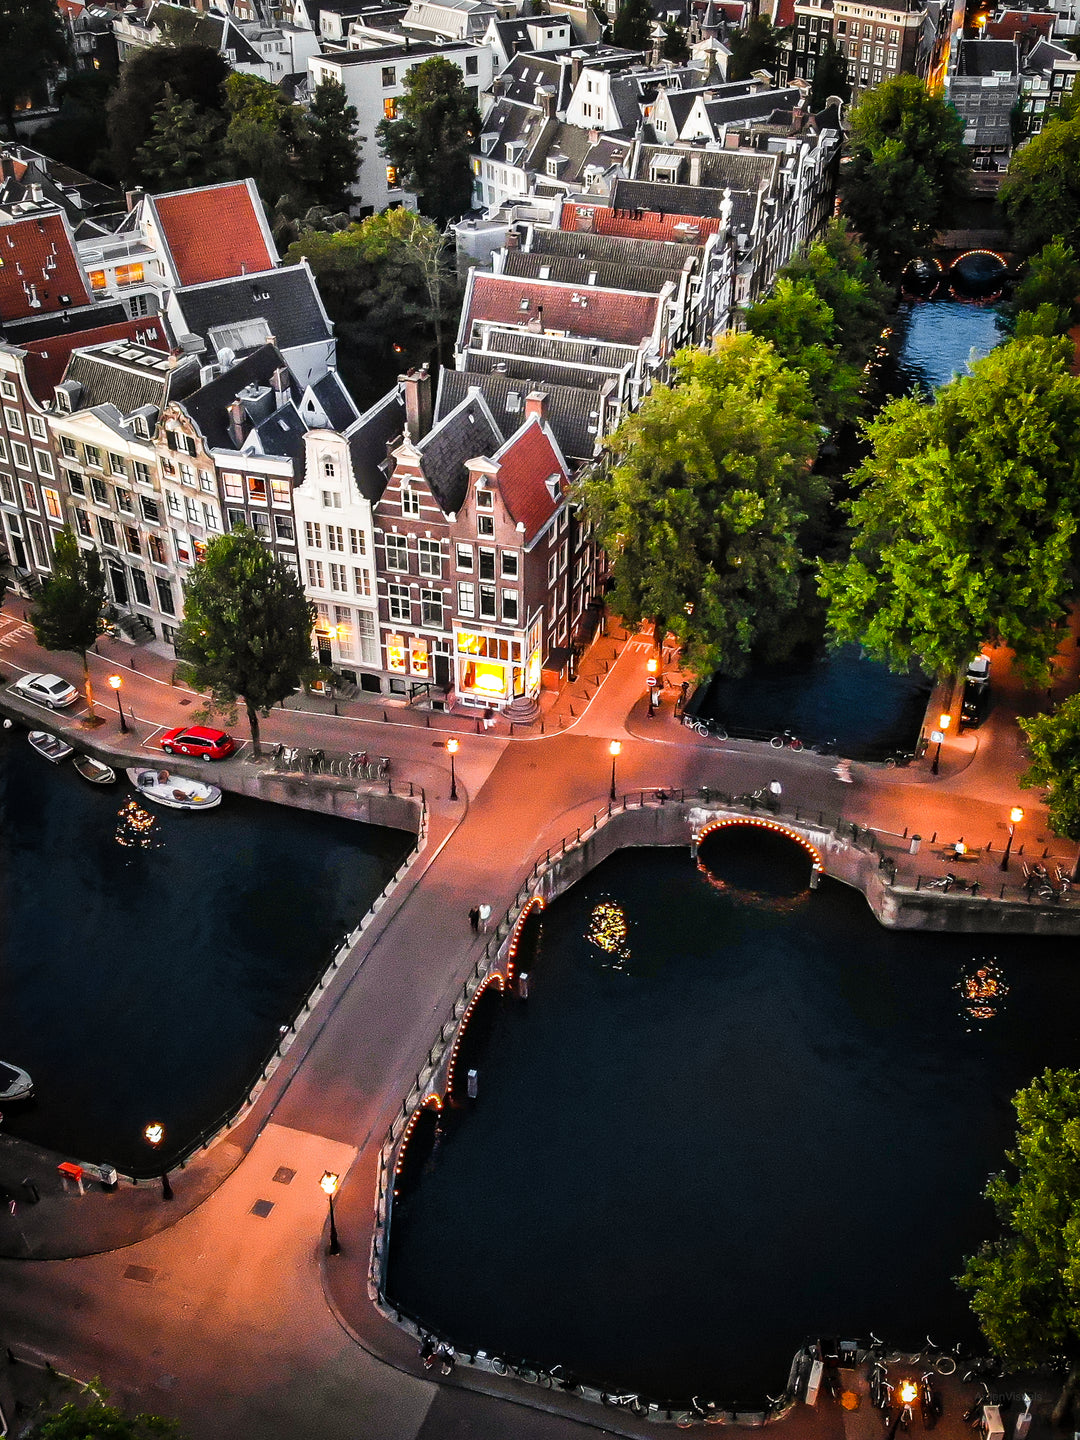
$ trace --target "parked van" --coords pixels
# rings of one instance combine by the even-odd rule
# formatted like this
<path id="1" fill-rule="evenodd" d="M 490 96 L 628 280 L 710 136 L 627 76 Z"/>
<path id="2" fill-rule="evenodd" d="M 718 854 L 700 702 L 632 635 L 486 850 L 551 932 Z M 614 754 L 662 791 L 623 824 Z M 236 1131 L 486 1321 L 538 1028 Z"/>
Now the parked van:
<path id="1" fill-rule="evenodd" d="M 959 726 L 961 732 L 966 728 L 977 728 L 987 716 L 990 706 L 990 662 L 988 656 L 980 654 L 972 660 L 968 667 L 963 688 Z"/>

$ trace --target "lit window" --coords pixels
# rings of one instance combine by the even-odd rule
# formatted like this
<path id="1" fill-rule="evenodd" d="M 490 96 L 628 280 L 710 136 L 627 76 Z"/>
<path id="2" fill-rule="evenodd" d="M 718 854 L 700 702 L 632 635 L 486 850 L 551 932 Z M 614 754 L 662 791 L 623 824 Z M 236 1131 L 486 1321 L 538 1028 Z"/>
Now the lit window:
<path id="1" fill-rule="evenodd" d="M 399 188 L 398 167 L 391 165 L 386 165 L 386 181 L 389 188 Z"/>
<path id="2" fill-rule="evenodd" d="M 106 276 L 104 270 L 99 269 L 89 271 L 89 279 L 92 290 L 102 290 L 106 288 Z"/>
<path id="3" fill-rule="evenodd" d="M 397 99 L 393 97 L 385 97 L 383 105 L 384 111 L 384 115 L 387 120 L 393 120 L 397 118 Z"/>

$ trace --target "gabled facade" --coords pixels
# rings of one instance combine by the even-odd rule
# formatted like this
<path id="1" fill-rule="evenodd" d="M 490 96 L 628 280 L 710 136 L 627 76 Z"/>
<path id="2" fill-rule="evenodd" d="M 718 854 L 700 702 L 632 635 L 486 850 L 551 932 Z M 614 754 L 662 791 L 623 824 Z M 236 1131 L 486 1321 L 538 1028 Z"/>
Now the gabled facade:
<path id="1" fill-rule="evenodd" d="M 55 532 L 63 525 L 65 516 L 57 460 L 47 414 L 32 394 L 25 369 L 26 353 L 0 340 L 0 546 L 19 586 L 30 593 L 51 570 Z"/>

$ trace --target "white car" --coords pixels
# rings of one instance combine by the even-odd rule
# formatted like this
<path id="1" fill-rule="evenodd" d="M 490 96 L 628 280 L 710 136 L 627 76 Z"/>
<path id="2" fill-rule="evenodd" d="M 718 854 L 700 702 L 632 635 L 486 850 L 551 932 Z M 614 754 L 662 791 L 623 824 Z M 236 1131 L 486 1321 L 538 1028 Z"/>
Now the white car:
<path id="1" fill-rule="evenodd" d="M 80 697 L 80 692 L 73 686 L 55 674 L 46 673 L 42 674 L 29 674 L 17 681 L 10 687 L 12 691 L 28 699 L 34 700 L 52 710 L 66 708 L 76 703 Z"/>

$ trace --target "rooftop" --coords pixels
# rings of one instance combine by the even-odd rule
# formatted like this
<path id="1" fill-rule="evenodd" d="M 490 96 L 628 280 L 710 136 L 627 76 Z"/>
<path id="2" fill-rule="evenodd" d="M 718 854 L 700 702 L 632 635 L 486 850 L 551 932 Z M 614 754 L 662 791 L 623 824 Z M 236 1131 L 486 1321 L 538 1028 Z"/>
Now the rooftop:
<path id="1" fill-rule="evenodd" d="M 271 269 L 278 260 L 253 183 L 241 181 L 147 197 L 145 203 L 153 214 L 172 259 L 180 286 L 191 286 Z"/>
<path id="2" fill-rule="evenodd" d="M 460 333 L 467 337 L 475 320 L 513 321 L 537 330 L 554 330 L 578 336 L 635 345 L 653 333 L 658 317 L 660 301 L 657 295 L 587 287 L 579 288 L 550 281 L 473 273 Z"/>
<path id="3" fill-rule="evenodd" d="M 62 213 L 56 211 L 0 224 L 0 321 L 8 321 L 89 304 L 90 296 Z"/>

